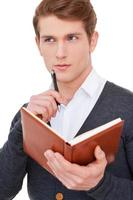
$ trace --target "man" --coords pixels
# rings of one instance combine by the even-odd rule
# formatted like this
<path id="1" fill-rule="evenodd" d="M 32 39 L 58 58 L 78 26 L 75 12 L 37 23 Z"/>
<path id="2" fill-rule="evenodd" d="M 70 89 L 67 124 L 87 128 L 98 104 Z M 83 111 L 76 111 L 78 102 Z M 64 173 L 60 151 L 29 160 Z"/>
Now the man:
<path id="1" fill-rule="evenodd" d="M 98 38 L 98 34 L 95 30 L 96 20 L 96 16 L 93 8 L 89 0 L 43 0 L 39 5 L 36 10 L 33 22 L 36 34 L 36 42 L 47 68 L 50 73 L 53 69 L 56 74 L 59 92 L 51 89 L 38 95 L 32 96 L 26 108 L 36 115 L 41 115 L 43 120 L 50 123 L 52 127 L 69 140 L 70 139 L 88 130 L 96 127 L 119 117 L 125 120 L 125 124 L 121 139 L 119 150 L 115 160 L 112 164 L 108 165 L 105 154 L 98 145 L 94 152 L 96 161 L 85 166 L 81 166 L 69 162 L 61 155 L 57 152 L 47 151 L 43 154 L 47 158 L 49 167 L 53 170 L 55 177 L 51 175 L 23 152 L 21 119 L 19 111 L 13 120 L 8 140 L 0 151 L 0 200 L 11 199 L 18 193 L 22 186 L 23 179 L 26 173 L 28 174 L 28 190 L 30 199 L 35 200 L 69 199 L 84 200 L 129 200 L 133 199 L 133 184 L 132 180 L 133 176 L 133 127 L 132 123 L 133 115 L 133 94 L 130 92 L 100 77 L 94 70 L 92 66 L 91 55 L 96 46 Z M 57 101 L 61 105 L 57 106 Z"/>

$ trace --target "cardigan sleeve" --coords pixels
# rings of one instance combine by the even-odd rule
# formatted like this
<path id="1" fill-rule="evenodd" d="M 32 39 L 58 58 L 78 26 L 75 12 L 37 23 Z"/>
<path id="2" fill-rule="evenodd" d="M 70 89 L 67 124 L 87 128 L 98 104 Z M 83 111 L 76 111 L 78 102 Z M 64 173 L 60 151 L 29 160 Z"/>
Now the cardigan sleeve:
<path id="1" fill-rule="evenodd" d="M 94 188 L 87 192 L 88 196 L 89 196 L 95 199 L 96 200 L 126 200 L 132 200 L 133 198 L 133 181 L 132 181 L 128 179 L 124 179 L 119 177 L 114 176 L 110 173 L 109 172 L 105 172 L 104 178 L 100 184 L 99 184 Z"/>
<path id="2" fill-rule="evenodd" d="M 23 152 L 22 137 L 22 129 L 21 125 L 20 112 L 18 112 L 14 118 L 11 125 L 10 131 L 7 142 L 6 142 L 0 150 L 0 199 L 3 200 L 7 200 L 13 199 L 15 195 L 19 192 L 22 186 L 24 175 L 25 177 L 26 171 L 27 157 L 25 153 Z"/>
<path id="3" fill-rule="evenodd" d="M 127 165 L 131 175 L 130 177 L 124 178 L 116 175 L 118 173 L 115 173 L 115 175 L 112 173 L 107 170 L 105 172 L 103 180 L 94 188 L 93 188 L 87 192 L 88 195 L 96 200 L 133 200 L 133 124 L 132 122 L 133 116 L 130 116 L 130 118 L 126 123 L 126 127 L 123 136 L 122 136 L 124 147 L 123 146 L 125 153 L 125 158 L 122 158 L 127 160 Z M 117 171 L 121 171 L 121 175 L 122 173 L 124 174 L 127 172 L 121 169 L 124 169 L 121 167 L 118 168 Z"/>

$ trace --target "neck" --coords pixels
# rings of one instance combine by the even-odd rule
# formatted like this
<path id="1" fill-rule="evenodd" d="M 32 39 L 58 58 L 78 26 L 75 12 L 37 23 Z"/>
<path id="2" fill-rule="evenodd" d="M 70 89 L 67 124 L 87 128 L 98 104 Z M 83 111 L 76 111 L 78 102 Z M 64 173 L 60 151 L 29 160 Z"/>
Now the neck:
<path id="1" fill-rule="evenodd" d="M 80 87 L 90 73 L 92 69 L 93 68 L 89 68 L 78 77 L 74 79 L 76 80 L 74 80 L 67 82 L 60 82 L 58 81 L 59 90 L 62 96 L 64 96 L 68 101 L 69 102 L 73 97 L 75 93 Z"/>

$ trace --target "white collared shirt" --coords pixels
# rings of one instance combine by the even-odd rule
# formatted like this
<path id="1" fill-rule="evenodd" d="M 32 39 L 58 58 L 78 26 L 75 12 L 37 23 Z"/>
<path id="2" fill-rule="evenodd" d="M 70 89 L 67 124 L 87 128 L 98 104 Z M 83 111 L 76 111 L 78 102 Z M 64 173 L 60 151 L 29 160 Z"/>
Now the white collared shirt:
<path id="1" fill-rule="evenodd" d="M 68 141 L 72 139 L 77 133 L 90 113 L 97 101 L 103 89 L 106 82 L 106 80 L 101 77 L 96 73 L 94 69 L 93 68 L 91 72 L 88 76 L 79 89 L 77 90 L 72 99 L 66 106 L 62 104 L 61 105 L 54 118 L 51 118 L 50 122 L 53 129 L 57 131 L 60 134 Z"/>

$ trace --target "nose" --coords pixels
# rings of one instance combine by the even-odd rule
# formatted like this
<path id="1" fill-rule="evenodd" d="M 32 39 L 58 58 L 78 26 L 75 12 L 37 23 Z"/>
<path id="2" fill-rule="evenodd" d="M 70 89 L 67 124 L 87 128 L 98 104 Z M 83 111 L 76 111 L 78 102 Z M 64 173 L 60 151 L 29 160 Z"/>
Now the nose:
<path id="1" fill-rule="evenodd" d="M 57 45 L 56 56 L 57 59 L 62 59 L 66 58 L 67 54 L 66 56 L 66 47 L 64 43 L 61 43 Z"/>

